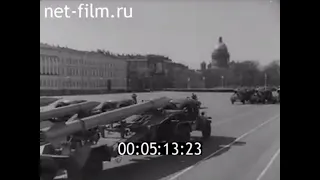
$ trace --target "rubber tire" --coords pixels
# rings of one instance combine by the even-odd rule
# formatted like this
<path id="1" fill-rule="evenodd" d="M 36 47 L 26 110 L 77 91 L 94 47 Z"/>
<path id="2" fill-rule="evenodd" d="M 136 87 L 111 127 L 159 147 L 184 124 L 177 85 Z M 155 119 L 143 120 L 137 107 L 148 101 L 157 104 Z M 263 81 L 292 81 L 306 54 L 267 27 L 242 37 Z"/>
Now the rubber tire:
<path id="1" fill-rule="evenodd" d="M 87 161 L 85 165 L 81 170 L 82 178 L 81 180 L 90 180 L 95 178 L 98 174 L 102 172 L 103 168 L 103 161 L 100 156 L 99 158 L 99 153 L 96 153 L 92 152 L 92 153 Z"/>
<path id="2" fill-rule="evenodd" d="M 202 131 L 202 135 L 203 139 L 207 139 L 211 137 L 211 128 L 212 130 L 211 125 L 209 121 L 207 121 L 204 126 Z"/>
<path id="3" fill-rule="evenodd" d="M 178 127 L 177 131 L 179 132 L 176 132 L 176 138 L 175 138 L 177 142 L 186 142 L 190 141 L 191 137 L 191 133 L 189 127 L 186 126 L 186 125 L 182 125 L 184 126 Z"/>
<path id="4" fill-rule="evenodd" d="M 59 170 L 59 166 L 53 158 L 45 157 L 40 157 L 39 168 L 40 173 L 40 177 L 44 180 L 53 180 L 57 174 Z"/>

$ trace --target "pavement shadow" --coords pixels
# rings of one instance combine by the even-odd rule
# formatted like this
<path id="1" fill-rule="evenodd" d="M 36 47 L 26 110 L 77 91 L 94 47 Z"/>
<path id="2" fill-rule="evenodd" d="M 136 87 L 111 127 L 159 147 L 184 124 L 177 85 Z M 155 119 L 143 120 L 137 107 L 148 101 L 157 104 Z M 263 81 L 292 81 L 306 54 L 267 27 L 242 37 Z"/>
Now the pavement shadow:
<path id="1" fill-rule="evenodd" d="M 166 156 L 150 157 L 131 159 L 132 163 L 125 165 L 104 170 L 98 177 L 90 179 L 93 180 L 151 180 L 158 180 L 166 177 L 182 170 L 188 167 L 193 165 L 202 160 L 212 158 L 221 155 L 229 150 L 233 146 L 242 146 L 246 144 L 245 142 L 233 142 L 237 139 L 233 137 L 215 136 L 203 142 L 203 151 L 202 155 L 198 156 Z"/>

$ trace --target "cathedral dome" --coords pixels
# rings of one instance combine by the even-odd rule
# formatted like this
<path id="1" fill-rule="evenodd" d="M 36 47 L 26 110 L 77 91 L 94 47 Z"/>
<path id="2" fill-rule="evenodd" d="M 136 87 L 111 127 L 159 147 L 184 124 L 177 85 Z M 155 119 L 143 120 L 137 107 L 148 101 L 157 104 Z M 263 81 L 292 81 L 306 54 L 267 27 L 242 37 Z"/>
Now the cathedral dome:
<path id="1" fill-rule="evenodd" d="M 215 47 L 213 51 L 211 56 L 212 60 L 212 62 L 213 66 L 222 67 L 227 67 L 228 63 L 229 63 L 229 59 L 230 55 L 228 51 L 228 49 L 225 43 L 222 41 L 222 37 L 219 37 L 219 41 L 217 45 Z"/>

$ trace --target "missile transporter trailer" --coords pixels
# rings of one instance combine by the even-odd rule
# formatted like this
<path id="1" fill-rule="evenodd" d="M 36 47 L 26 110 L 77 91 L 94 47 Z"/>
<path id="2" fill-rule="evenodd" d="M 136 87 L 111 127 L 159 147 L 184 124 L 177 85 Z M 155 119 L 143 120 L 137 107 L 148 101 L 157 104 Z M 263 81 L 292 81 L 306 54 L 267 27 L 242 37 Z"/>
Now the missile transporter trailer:
<path id="1" fill-rule="evenodd" d="M 201 131 L 204 139 L 210 138 L 211 132 L 211 117 L 208 117 L 203 113 L 200 114 L 201 105 L 199 101 L 191 99 L 173 99 L 166 105 L 161 108 L 156 109 L 152 109 L 141 114 L 133 116 L 127 119 L 128 120 L 110 128 L 106 128 L 110 131 L 121 132 L 122 138 L 126 138 L 126 135 L 129 135 L 129 141 L 142 142 L 167 142 L 171 141 L 180 142 L 190 141 L 190 135 L 192 131 Z M 132 134 L 137 134 L 133 136 Z"/>
<path id="2" fill-rule="evenodd" d="M 53 117 L 65 118 L 67 113 L 69 118 L 67 121 L 56 121 L 53 126 L 40 130 L 40 144 L 43 150 L 40 154 L 40 176 L 42 180 L 53 180 L 61 170 L 67 171 L 68 180 L 90 180 L 98 174 L 103 168 L 103 161 L 110 161 L 118 156 L 117 149 L 118 142 L 173 141 L 186 141 L 190 140 L 190 133 L 194 130 L 201 130 L 204 138 L 210 137 L 211 131 L 210 118 L 199 114 L 200 106 L 200 102 L 190 99 L 172 100 L 164 97 L 157 99 L 123 107 L 115 108 L 109 111 L 103 111 L 102 104 L 96 104 L 95 108 L 92 108 L 94 102 L 86 102 L 59 108 L 59 111 L 55 110 L 54 114 L 47 115 L 41 120 L 48 119 L 54 119 Z M 107 143 L 111 136 L 116 136 L 116 142 Z M 73 106 L 77 106 L 79 112 L 76 112 Z M 70 110 L 74 114 L 70 118 Z M 42 116 L 40 112 L 40 122 Z"/>

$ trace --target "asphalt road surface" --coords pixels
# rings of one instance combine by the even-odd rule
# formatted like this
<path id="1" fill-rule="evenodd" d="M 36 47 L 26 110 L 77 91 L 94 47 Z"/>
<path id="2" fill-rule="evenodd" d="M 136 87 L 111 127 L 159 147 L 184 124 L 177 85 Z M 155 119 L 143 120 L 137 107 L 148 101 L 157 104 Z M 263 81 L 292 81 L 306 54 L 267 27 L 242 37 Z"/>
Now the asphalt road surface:
<path id="1" fill-rule="evenodd" d="M 105 162 L 104 167 L 104 171 L 96 177 L 92 177 L 92 180 L 276 180 L 280 179 L 280 105 L 246 105 L 238 104 L 232 105 L 229 99 L 232 94 L 226 93 L 196 93 L 199 99 L 208 109 L 204 110 L 212 117 L 212 138 L 203 142 L 203 154 L 199 156 L 124 156 L 120 163 L 114 162 Z M 130 98 L 131 94 L 118 94 L 116 95 L 78 96 L 63 97 L 66 99 L 84 99 L 101 101 L 111 99 Z M 191 96 L 191 93 L 185 92 L 181 93 L 175 92 L 166 92 L 162 93 L 146 93 L 138 94 L 138 100 L 149 99 L 156 97 L 165 96 L 177 98 L 182 97 Z M 193 133 L 194 138 L 200 137 L 200 133 Z"/>

